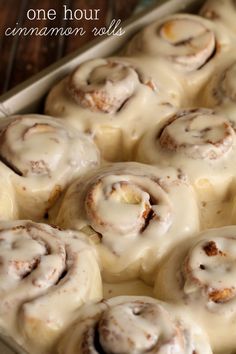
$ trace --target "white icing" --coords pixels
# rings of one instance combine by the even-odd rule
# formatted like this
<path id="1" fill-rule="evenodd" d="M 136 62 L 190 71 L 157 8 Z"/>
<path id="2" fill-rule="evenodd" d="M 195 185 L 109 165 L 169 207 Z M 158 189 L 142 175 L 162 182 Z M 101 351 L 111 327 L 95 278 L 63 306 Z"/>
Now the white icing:
<path id="1" fill-rule="evenodd" d="M 196 238 L 182 244 L 172 253 L 170 257 L 163 262 L 162 266 L 157 272 L 155 287 L 154 291 L 157 297 L 163 300 L 173 302 L 178 305 L 180 311 L 188 311 L 192 313 L 196 322 L 208 333 L 213 350 L 217 352 L 225 352 L 236 348 L 234 337 L 228 334 L 235 332 L 236 310 L 236 303 L 235 292 L 236 284 L 235 279 L 236 239 L 236 226 L 228 226 L 220 228 L 207 230 L 196 236 Z"/>
<path id="2" fill-rule="evenodd" d="M 235 82 L 236 78 L 236 58 L 234 52 L 232 54 L 222 58 L 219 62 L 211 79 L 204 88 L 203 92 L 199 93 L 197 100 L 198 104 L 205 106 L 205 107 L 214 108 L 214 110 L 226 116 L 230 121 L 235 131 L 236 129 L 236 86 Z"/>
<path id="3" fill-rule="evenodd" d="M 182 179 L 174 169 L 160 169 L 146 165 L 134 163 L 116 163 L 97 170 L 75 181 L 67 191 L 57 214 L 51 221 L 65 228 L 70 228 L 87 231 L 89 237 L 95 241 L 102 259 L 104 277 L 109 280 L 136 278 L 140 272 L 149 273 L 153 268 L 156 262 L 181 239 L 189 236 L 198 230 L 199 226 L 198 211 L 195 195 L 188 183 Z M 88 233 L 88 226 L 93 228 Z M 181 197 L 181 206 L 178 202 Z M 181 216 L 185 214 L 184 220 Z"/>
<path id="4" fill-rule="evenodd" d="M 99 304 L 88 307 L 84 307 L 79 313 L 77 323 L 74 324 L 62 340 L 58 347 L 58 354 L 83 354 L 89 350 L 95 353 L 99 353 L 98 344 L 99 341 L 104 353 L 122 354 L 145 353 L 161 354 L 174 353 L 188 354 L 199 353 L 204 354 L 212 352 L 204 334 L 185 313 L 180 315 L 176 308 L 154 299 L 147 297 L 120 296 Z"/>
<path id="5" fill-rule="evenodd" d="M 157 30 L 159 32 L 160 40 L 156 42 L 157 55 L 161 52 L 184 70 L 189 71 L 196 70 L 202 66 L 210 57 L 213 53 L 216 45 L 214 32 L 209 30 L 201 21 L 194 19 L 188 18 L 176 18 L 165 21 Z"/>
<path id="6" fill-rule="evenodd" d="M 156 121 L 162 120 L 175 110 L 175 107 L 179 107 L 185 99 L 181 83 L 168 71 L 164 62 L 150 59 L 140 60 L 136 58 L 109 58 L 107 59 L 96 59 L 81 64 L 76 71 L 62 81 L 51 90 L 46 102 L 45 110 L 48 114 L 65 119 L 76 128 L 82 131 L 90 132 L 101 151 L 104 158 L 110 160 L 129 159 L 131 153 L 141 135 Z M 89 80 L 89 84 L 84 84 L 85 78 Z"/>
<path id="7" fill-rule="evenodd" d="M 155 129 L 146 134 L 141 141 L 137 151 L 137 160 L 143 162 L 165 166 L 173 166 L 179 169 L 189 177 L 197 191 L 201 202 L 226 198 L 228 188 L 235 175 L 236 143 L 236 135 L 227 118 L 210 110 L 202 109 L 180 111 L 175 115 L 166 123 L 157 125 Z"/>
<path id="8" fill-rule="evenodd" d="M 18 219 L 19 215 L 19 210 L 13 185 L 12 186 L 11 177 L 11 173 L 8 171 L 2 169 L 0 173 L 0 220 L 11 220 Z"/>
<path id="9" fill-rule="evenodd" d="M 199 214 L 194 192 L 187 182 L 186 173 L 197 190 L 200 201 L 201 227 L 219 226 L 235 220 L 235 174 L 235 56 L 229 52 L 234 49 L 235 35 L 226 29 L 224 25 L 235 32 L 235 1 L 213 1 L 209 0 L 202 11 L 205 16 L 214 19 L 214 23 L 196 16 L 183 14 L 171 16 L 148 26 L 131 41 L 125 52 L 136 57 L 95 59 L 82 64 L 71 74 L 52 89 L 46 101 L 46 112 L 65 120 L 33 115 L 22 118 L 10 118 L 0 123 L 0 173 L 0 219 L 31 217 L 40 219 L 70 181 L 99 163 L 99 155 L 91 140 L 74 129 L 90 134 L 107 160 L 131 159 L 141 136 L 145 135 L 138 149 L 138 159 L 156 165 L 173 166 L 178 169 L 162 169 L 134 163 L 110 165 L 84 175 L 73 183 L 52 214 L 51 220 L 64 227 L 82 230 L 95 245 L 102 261 L 104 278 L 111 281 L 141 277 L 151 282 L 154 268 L 159 262 L 155 292 L 161 298 L 177 304 L 179 308 L 148 298 L 114 298 L 76 312 L 83 302 L 101 299 L 101 280 L 95 252 L 81 235 L 76 237 L 74 232 L 63 232 L 29 222 L 14 222 L 18 229 L 11 230 L 13 224 L 1 223 L 0 238 L 0 326 L 33 354 L 45 354 L 61 332 L 76 318 L 79 324 L 73 325 L 59 346 L 58 354 L 87 353 L 81 341 L 84 329 L 102 320 L 98 326 L 103 351 L 109 353 L 210 354 L 211 350 L 203 332 L 190 319 L 191 315 L 209 335 L 214 352 L 224 354 L 236 349 L 234 337 L 235 325 L 235 227 L 207 231 L 191 242 L 191 238 L 199 229 Z M 104 298 L 120 294 L 153 295 L 152 288 L 137 280 L 116 284 L 103 283 Z M 214 108 L 220 115 L 204 110 L 178 113 L 168 126 L 167 119 L 175 113 L 177 108 L 192 105 Z M 203 249 L 213 241 L 218 252 L 210 258 Z M 31 239 L 22 225 L 29 225 L 36 230 Z M 140 305 L 144 311 L 136 317 L 135 311 Z M 69 272 L 64 279 L 59 280 L 65 269 Z"/>
<path id="10" fill-rule="evenodd" d="M 154 58 L 158 60 L 162 59 L 165 63 L 166 67 L 172 74 L 176 78 L 181 82 L 185 89 L 185 95 L 188 97 L 187 106 L 195 105 L 195 97 L 197 93 L 201 91 L 202 86 L 207 82 L 213 73 L 215 66 L 219 60 L 229 54 L 233 49 L 235 39 L 227 30 L 224 26 L 217 25 L 199 16 L 188 14 L 175 14 L 157 21 L 146 27 L 141 31 L 129 42 L 125 51 L 126 55 L 138 56 L 143 61 L 150 57 Z"/>
<path id="11" fill-rule="evenodd" d="M 162 56 L 166 57 L 170 62 L 173 61 L 176 68 L 185 71 L 192 71 L 196 70 L 206 63 L 213 53 L 217 42 L 226 47 L 230 46 L 232 38 L 223 26 L 216 26 L 211 22 L 199 16 L 188 14 L 175 14 L 155 22 L 145 28 L 139 33 L 129 42 L 127 49 L 128 54 L 134 54 L 143 53 L 148 55 L 157 57 Z"/>
<path id="12" fill-rule="evenodd" d="M 139 79 L 138 72 L 126 63 L 124 64 L 120 61 L 111 61 L 104 59 L 96 60 L 96 59 L 79 66 L 78 68 L 69 78 L 68 87 L 69 93 L 76 102 L 83 107 L 95 111 L 114 114 L 121 108 L 123 104 L 133 96 L 139 85 L 145 85 L 145 82 Z"/>
<path id="13" fill-rule="evenodd" d="M 84 235 L 75 232 L 65 231 L 60 231 L 44 224 L 37 224 L 30 221 L 0 222 L 0 261 L 0 328 L 15 339 L 25 347 L 36 353 L 48 353 L 51 347 L 63 330 L 72 322 L 74 313 L 83 303 L 100 300 L 102 296 L 102 287 L 99 268 L 95 251 L 89 243 L 85 240 Z"/>
<path id="14" fill-rule="evenodd" d="M 62 121 L 39 115 L 12 116 L 0 122 L 0 153 L 1 159 L 0 168 L 4 173 L 8 173 L 14 188 L 19 208 L 20 218 L 28 218 L 41 219 L 49 207 L 53 204 L 67 184 L 87 169 L 95 166 L 99 164 L 99 153 L 94 143 L 86 136 L 67 127 Z"/>

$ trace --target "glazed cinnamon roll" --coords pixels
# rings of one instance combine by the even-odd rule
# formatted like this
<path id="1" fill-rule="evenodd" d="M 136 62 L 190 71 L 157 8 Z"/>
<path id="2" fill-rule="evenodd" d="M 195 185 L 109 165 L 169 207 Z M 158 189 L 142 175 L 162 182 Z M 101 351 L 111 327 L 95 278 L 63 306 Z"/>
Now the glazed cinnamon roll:
<path id="1" fill-rule="evenodd" d="M 67 184 L 80 174 L 84 172 L 87 168 L 91 168 L 99 164 L 99 153 L 94 143 L 85 135 L 77 132 L 68 127 L 61 121 L 48 117 L 37 115 L 8 117 L 0 123 L 0 170 L 10 174 L 11 181 L 14 187 L 20 214 L 18 218 L 30 218 L 36 220 L 42 219 L 48 209 L 57 199 Z"/>
<path id="2" fill-rule="evenodd" d="M 108 281 L 117 281 L 136 278 L 140 275 L 150 273 L 154 266 L 170 248 L 174 247 L 179 240 L 189 236 L 198 230 L 198 209 L 194 193 L 184 176 L 173 169 L 162 170 L 151 166 L 135 163 L 116 163 L 96 170 L 76 180 L 68 189 L 62 201 L 58 213 L 50 221 L 61 227 L 82 230 L 94 242 L 101 256 L 103 267 L 103 276 Z M 181 197 L 181 206 L 178 204 Z M 181 215 L 185 214 L 184 221 Z"/>
<path id="3" fill-rule="evenodd" d="M 64 337 L 58 346 L 57 354 L 104 354 L 109 353 L 116 354 L 120 353 L 125 354 L 141 353 L 160 354 L 174 353 L 189 354 L 208 354 L 212 353 L 211 349 L 206 336 L 199 327 L 184 314 L 180 315 L 176 308 L 151 298 L 147 297 L 120 296 L 107 301 L 102 302 L 92 306 L 87 306 L 82 309 L 77 320 Z"/>
<path id="4" fill-rule="evenodd" d="M 153 120 L 160 120 L 172 113 L 176 106 L 179 107 L 184 96 L 182 87 L 171 75 L 163 64 L 150 59 L 143 61 L 133 58 L 118 58 L 94 59 L 82 64 L 71 74 L 52 89 L 47 99 L 45 110 L 47 114 L 68 120 L 75 128 L 86 132 L 90 132 L 102 152 L 102 156 L 108 160 L 117 160 L 129 158 L 129 153 L 139 138 L 147 128 L 147 126 L 153 125 Z"/>
<path id="5" fill-rule="evenodd" d="M 0 220 L 13 220 L 18 218 L 19 216 L 19 210 L 18 205 L 16 199 L 14 188 L 11 181 L 11 177 L 8 171 L 1 171 L 0 174 Z"/>
<path id="6" fill-rule="evenodd" d="M 226 115 L 229 119 L 234 130 L 236 129 L 236 85 L 235 81 L 236 77 L 236 58 L 234 54 L 223 59 L 216 68 L 214 75 L 205 87 L 203 91 L 199 96 L 198 100 L 202 105 L 206 107 L 213 108 L 219 112 Z"/>
<path id="7" fill-rule="evenodd" d="M 167 166 L 174 166 L 189 176 L 197 191 L 201 201 L 205 201 L 214 200 L 220 198 L 224 199 L 235 172 L 236 145 L 235 132 L 230 123 L 229 120 L 211 110 L 203 109 L 189 109 L 179 111 L 166 122 L 157 126 L 154 130 L 146 134 L 140 143 L 137 154 L 137 159 L 142 162 Z"/>
<path id="8" fill-rule="evenodd" d="M 100 272 L 96 254 L 94 248 L 88 243 L 83 234 L 67 231 L 61 231 L 48 225 L 34 223 L 30 221 L 14 221 L 10 222 L 0 222 L 0 329 L 15 339 L 26 348 L 30 348 L 30 352 L 37 353 L 47 353 L 60 334 L 73 320 L 74 313 L 83 303 L 101 300 L 102 294 Z"/>
<path id="9" fill-rule="evenodd" d="M 155 91 L 155 83 L 142 76 L 136 69 L 127 63 L 124 62 L 106 59 L 95 59 L 81 65 L 69 76 L 67 88 L 71 96 L 78 105 L 93 111 L 113 114 L 119 111 L 127 100 L 128 100 L 133 96 L 139 85 L 146 85 Z"/>
<path id="10" fill-rule="evenodd" d="M 195 15 L 185 14 L 174 14 L 158 21 L 146 27 L 131 40 L 127 47 L 126 53 L 129 55 L 137 54 L 157 58 L 161 58 L 168 63 L 168 70 L 173 70 L 173 75 L 184 81 L 186 89 L 186 94 L 193 98 L 196 93 L 212 74 L 215 64 L 222 55 L 232 49 L 233 38 L 223 26 L 216 26 L 212 22 Z"/>
<path id="11" fill-rule="evenodd" d="M 155 292 L 158 298 L 176 303 L 184 308 L 187 306 L 193 314 L 196 321 L 200 323 L 202 327 L 206 329 L 214 350 L 218 352 L 225 352 L 229 350 L 236 350 L 236 345 L 234 339 L 231 335 L 235 331 L 236 308 L 236 287 L 235 274 L 236 246 L 236 226 L 225 227 L 207 230 L 198 235 L 196 239 L 192 239 L 182 244 L 163 262 L 162 266 L 157 272 L 155 287 Z"/>
<path id="12" fill-rule="evenodd" d="M 217 24 L 222 24 L 228 28 L 228 29 L 232 30 L 235 35 L 236 33 L 236 25 L 235 21 L 236 11 L 236 4 L 235 0 L 216 0 L 218 1 L 211 0 L 207 0 L 204 5 L 200 11 L 200 15 L 203 16 L 208 19 L 215 22 Z"/>

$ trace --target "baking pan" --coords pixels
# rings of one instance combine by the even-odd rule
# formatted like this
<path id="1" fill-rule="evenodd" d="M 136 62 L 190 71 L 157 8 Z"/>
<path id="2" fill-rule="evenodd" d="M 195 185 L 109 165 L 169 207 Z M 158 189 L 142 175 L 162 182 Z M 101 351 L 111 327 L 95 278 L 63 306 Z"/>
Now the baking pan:
<path id="1" fill-rule="evenodd" d="M 82 62 L 97 57 L 103 57 L 111 55 L 118 51 L 127 41 L 135 33 L 143 27 L 151 22 L 169 14 L 182 11 L 195 11 L 204 2 L 201 0 L 157 0 L 157 4 L 144 12 L 123 23 L 123 27 L 126 33 L 120 37 L 111 36 L 99 38 L 92 41 L 87 45 L 81 48 L 37 74 L 0 97 L 0 117 L 20 113 L 38 112 L 42 106 L 42 102 L 45 95 L 52 86 Z"/>
<path id="2" fill-rule="evenodd" d="M 33 353 L 29 353 L 24 350 L 16 343 L 10 338 L 6 336 L 0 335 L 0 354 L 35 354 Z"/>
<path id="3" fill-rule="evenodd" d="M 21 113 L 25 113 L 42 112 L 43 101 L 47 93 L 52 86 L 61 79 L 69 72 L 78 66 L 82 62 L 97 57 L 103 57 L 111 55 L 118 51 L 127 41 L 133 35 L 144 26 L 158 19 L 170 14 L 178 12 L 196 12 L 205 0 L 157 0 L 156 5 L 151 7 L 147 10 L 127 21 L 122 24 L 125 34 L 121 37 L 101 37 L 90 42 L 88 45 L 84 46 L 73 53 L 67 56 L 62 59 L 6 93 L 0 97 L 0 117 Z M 0 354 L 35 354 L 33 353 L 28 353 L 17 345 L 14 341 L 7 337 L 0 335 Z"/>

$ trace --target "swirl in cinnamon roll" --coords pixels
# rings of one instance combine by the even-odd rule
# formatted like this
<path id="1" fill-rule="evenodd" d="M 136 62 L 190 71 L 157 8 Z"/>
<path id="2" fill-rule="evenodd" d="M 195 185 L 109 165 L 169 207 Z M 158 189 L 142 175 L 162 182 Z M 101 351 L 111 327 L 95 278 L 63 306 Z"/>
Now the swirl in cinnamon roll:
<path id="1" fill-rule="evenodd" d="M 49 207 L 53 204 L 67 184 L 88 168 L 98 165 L 99 161 L 99 154 L 95 145 L 87 136 L 72 130 L 61 121 L 48 117 L 37 115 L 20 116 L 10 117 L 2 121 L 0 125 L 0 150 L 1 170 L 9 172 L 12 183 L 15 189 L 17 201 L 20 207 L 20 218 L 28 217 L 38 220 L 42 218 Z"/>
<path id="2" fill-rule="evenodd" d="M 14 221 L 10 222 L 0 222 L 0 328 L 13 337 L 26 348 L 30 348 L 35 353 L 47 353 L 62 331 L 72 322 L 74 313 L 83 303 L 100 300 L 102 295 L 100 272 L 95 251 L 82 234 L 68 231 L 61 231 L 44 224 L 39 224 L 28 221 Z"/>
<path id="3" fill-rule="evenodd" d="M 180 113 L 180 115 L 176 115 L 164 126 L 159 138 L 160 147 L 167 151 L 176 152 L 192 159 L 216 160 L 222 157 L 222 155 L 227 154 L 232 148 L 235 139 L 235 135 L 230 124 L 226 120 L 225 118 L 218 116 L 212 116 L 211 112 L 192 110 L 194 111 Z"/>
<path id="4" fill-rule="evenodd" d="M 214 76 L 210 80 L 205 87 L 203 91 L 199 96 L 198 100 L 202 105 L 206 107 L 213 108 L 218 112 L 223 114 L 227 116 L 231 123 L 232 127 L 236 130 L 236 86 L 235 82 L 236 78 L 236 58 L 234 54 L 223 59 L 216 68 Z"/>
<path id="5" fill-rule="evenodd" d="M 218 24 L 222 24 L 229 29 L 233 31 L 234 34 L 236 34 L 236 25 L 235 21 L 236 11 L 236 4 L 235 0 L 216 0 L 218 1 L 211 0 L 207 0 L 200 11 L 200 15 L 208 19 L 214 21 L 218 26 Z"/>
<path id="6" fill-rule="evenodd" d="M 157 297 L 164 300 L 173 301 L 179 305 L 187 306 L 194 315 L 195 318 L 208 333 L 213 349 L 221 352 L 236 349 L 236 345 L 231 335 L 235 329 L 236 311 L 236 284 L 235 275 L 236 269 L 235 265 L 236 257 L 236 226 L 229 226 L 221 228 L 208 230 L 203 232 L 194 239 L 189 240 L 177 248 L 169 258 L 164 261 L 161 268 L 157 272 L 155 291 Z"/>
<path id="7" fill-rule="evenodd" d="M 82 64 L 71 74 L 51 90 L 47 99 L 45 110 L 48 114 L 66 119 L 77 129 L 90 132 L 102 152 L 102 156 L 107 160 L 128 159 L 127 155 L 148 126 L 153 125 L 153 111 L 158 115 L 158 120 L 165 118 L 168 114 L 172 113 L 175 107 L 179 107 L 180 103 L 183 99 L 183 88 L 171 75 L 163 64 L 150 59 L 143 62 L 136 58 L 110 58 L 106 59 L 93 59 Z M 123 155 L 122 149 L 125 150 Z"/>
<path id="8" fill-rule="evenodd" d="M 232 273 L 235 267 L 234 263 L 236 258 L 235 247 L 235 239 L 231 238 L 217 237 L 217 240 L 201 240 L 190 250 L 183 264 L 182 273 L 185 280 L 184 292 L 191 295 L 192 292 L 199 292 L 206 298 L 209 303 L 211 302 L 218 304 L 226 303 L 234 298 L 236 294 L 235 283 L 232 277 Z M 221 281 L 222 277 L 221 270 L 226 270 L 226 274 L 224 276 L 224 286 Z M 222 267 L 219 272 L 218 266 Z"/>
<path id="9" fill-rule="evenodd" d="M 227 193 L 228 188 L 235 174 L 236 144 L 236 138 L 235 133 L 228 119 L 218 114 L 211 110 L 203 109 L 188 109 L 179 111 L 166 122 L 157 126 L 154 130 L 146 134 L 141 141 L 137 151 L 137 160 L 148 163 L 153 164 L 176 167 L 189 176 L 197 191 L 201 201 L 206 202 L 212 200 L 224 199 Z"/>
<path id="10" fill-rule="evenodd" d="M 232 49 L 233 39 L 225 28 L 220 26 L 216 26 L 212 22 L 195 15 L 187 14 L 175 14 L 157 21 L 145 28 L 132 39 L 128 45 L 126 51 L 127 55 L 132 55 L 137 54 L 145 56 L 150 56 L 164 61 L 168 61 L 168 70 L 173 70 L 172 75 L 182 82 L 186 89 L 185 93 L 188 97 L 188 105 L 190 105 L 196 94 L 212 74 L 215 64 L 224 54 Z"/>
<path id="11" fill-rule="evenodd" d="M 68 89 L 71 96 L 76 102 L 79 105 L 92 111 L 95 111 L 114 114 L 122 108 L 123 104 L 133 96 L 139 85 L 145 85 L 154 90 L 156 89 L 155 84 L 151 79 L 146 79 L 133 67 L 127 63 L 124 62 L 106 59 L 94 59 L 79 66 L 70 76 L 68 82 Z"/>
<path id="12" fill-rule="evenodd" d="M 173 169 L 160 169 L 146 165 L 134 163 L 119 163 L 109 165 L 85 175 L 74 182 L 67 191 L 57 214 L 51 221 L 61 227 L 82 230 L 94 241 L 101 255 L 103 266 L 103 275 L 107 281 L 112 281 L 135 278 L 142 274 L 150 273 L 154 266 L 170 248 L 174 247 L 177 241 L 190 235 L 198 230 L 198 210 L 195 198 L 195 194 L 183 176 Z M 180 196 L 182 201 L 181 208 L 179 204 Z M 184 209 L 185 219 L 181 217 Z"/>
<path id="13" fill-rule="evenodd" d="M 146 353 L 155 354 L 179 353 L 184 354 L 200 354 L 212 353 L 209 344 L 205 335 L 187 316 L 179 314 L 174 307 L 148 297 L 121 296 L 89 307 L 85 306 L 80 312 L 77 320 L 59 344 L 57 354 L 103 354 L 129 354 L 138 353 L 142 354 Z"/>

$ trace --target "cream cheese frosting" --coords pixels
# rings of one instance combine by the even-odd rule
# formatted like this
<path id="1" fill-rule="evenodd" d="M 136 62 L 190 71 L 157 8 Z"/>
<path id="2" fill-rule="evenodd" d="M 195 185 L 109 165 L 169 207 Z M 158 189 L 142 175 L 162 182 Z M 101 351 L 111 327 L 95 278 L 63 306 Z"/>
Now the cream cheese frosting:
<path id="1" fill-rule="evenodd" d="M 193 104 L 196 93 L 200 91 L 202 86 L 211 76 L 214 70 L 214 67 L 220 58 L 228 54 L 234 46 L 235 38 L 225 27 L 220 24 L 215 25 L 214 23 L 196 15 L 188 14 L 174 14 L 151 24 L 135 35 L 133 39 L 129 42 L 125 51 L 126 55 L 135 55 L 142 58 L 150 57 L 164 60 L 165 64 L 168 62 L 168 70 L 173 70 L 173 76 L 177 77 L 183 84 L 185 88 L 185 93 L 190 99 L 188 106 Z"/>
<path id="2" fill-rule="evenodd" d="M 103 267 L 103 276 L 109 281 L 137 278 L 140 273 L 150 273 L 156 263 L 181 239 L 192 236 L 199 228 L 198 208 L 194 191 L 185 178 L 174 169 L 163 169 L 141 164 L 128 162 L 112 164 L 101 168 L 78 179 L 70 186 L 61 202 L 58 213 L 50 220 L 61 227 L 82 230 L 87 233 L 89 238 L 93 239 L 96 244 L 101 256 Z M 183 203 L 179 206 L 179 197 Z"/>
<path id="3" fill-rule="evenodd" d="M 211 110 L 200 108 L 192 109 L 181 110 L 171 117 L 167 122 L 157 125 L 156 128 L 144 135 L 137 150 L 137 160 L 146 163 L 167 166 L 173 166 L 187 175 L 197 191 L 201 201 L 222 200 L 226 197 L 228 189 L 234 178 L 235 174 L 235 161 L 236 137 L 235 132 L 229 120 L 220 113 Z"/>
<path id="4" fill-rule="evenodd" d="M 236 57 L 234 53 L 225 57 L 221 59 L 215 69 L 214 75 L 212 77 L 206 85 L 201 93 L 199 93 L 197 100 L 199 104 L 205 107 L 212 108 L 216 111 L 227 116 L 230 121 L 233 128 L 236 129 L 236 82 Z"/>
<path id="5" fill-rule="evenodd" d="M 177 14 L 163 18 L 148 26 L 135 36 L 122 51 L 121 57 L 97 58 L 82 63 L 71 73 L 52 88 L 46 100 L 45 112 L 55 117 L 32 115 L 10 117 L 0 122 L 0 220 L 24 218 L 41 219 L 49 213 L 47 220 L 69 231 L 30 221 L 0 221 L 0 331 L 8 334 L 32 354 L 133 354 L 155 353 L 162 354 L 215 354 L 233 354 L 236 350 L 234 335 L 236 316 L 234 279 L 236 250 L 235 226 L 221 227 L 236 222 L 235 201 L 235 158 L 236 154 L 235 87 L 236 67 L 234 22 L 235 2 L 227 0 L 222 8 L 223 1 L 207 1 L 202 13 L 208 20 L 195 15 Z M 103 163 L 100 168 L 100 153 L 103 159 L 110 161 L 129 161 L 135 158 L 140 162 Z"/>
<path id="6" fill-rule="evenodd" d="M 47 98 L 45 106 L 45 112 L 50 115 L 63 118 L 78 130 L 89 132 L 99 147 L 104 158 L 108 160 L 114 160 L 129 159 L 133 148 L 142 134 L 156 121 L 162 120 L 170 114 L 186 100 L 183 92 L 183 88 L 176 78 L 167 69 L 165 63 L 155 61 L 151 59 L 140 60 L 136 58 L 123 58 L 115 57 L 104 59 L 94 59 L 81 64 L 76 70 L 52 89 Z"/>
<path id="7" fill-rule="evenodd" d="M 83 234 L 70 231 L 61 231 L 48 225 L 35 223 L 28 221 L 13 221 L 9 222 L 0 222 L 0 241 L 1 245 L 0 252 L 0 329 L 11 336 L 31 352 L 43 354 L 50 352 L 52 346 L 66 327 L 72 322 L 75 311 L 85 302 L 97 301 L 102 298 L 102 285 L 99 265 L 96 253 L 93 247 L 85 238 Z"/>
<path id="8" fill-rule="evenodd" d="M 75 354 L 96 353 L 129 354 L 138 353 L 142 354 L 146 353 L 157 354 L 177 353 L 186 354 L 208 354 L 212 353 L 211 349 L 206 336 L 194 322 L 184 314 L 180 314 L 175 307 L 148 297 L 144 297 L 120 296 L 88 307 L 84 307 L 79 314 L 77 322 L 72 326 L 71 330 L 62 340 L 58 347 L 57 354 Z"/>
<path id="9" fill-rule="evenodd" d="M 163 263 L 161 268 L 157 272 L 155 287 L 154 291 L 157 297 L 163 300 L 178 304 L 183 311 L 190 311 L 194 316 L 195 320 L 201 327 L 205 329 L 210 339 L 212 347 L 215 352 L 225 352 L 229 350 L 236 349 L 236 345 L 234 336 L 228 335 L 235 332 L 236 307 L 235 292 L 235 250 L 236 240 L 235 236 L 236 226 L 227 226 L 220 228 L 206 230 L 193 239 L 181 244 Z"/>
<path id="10" fill-rule="evenodd" d="M 97 166 L 100 162 L 100 155 L 95 145 L 90 138 L 83 134 L 73 130 L 65 125 L 62 121 L 53 119 L 54 118 L 38 115 L 27 115 L 23 116 L 8 117 L 0 122 L 0 170 L 9 175 L 16 197 L 19 208 L 19 218 L 32 218 L 36 220 L 42 219 L 50 206 L 54 203 L 68 183 L 87 169 Z"/>

